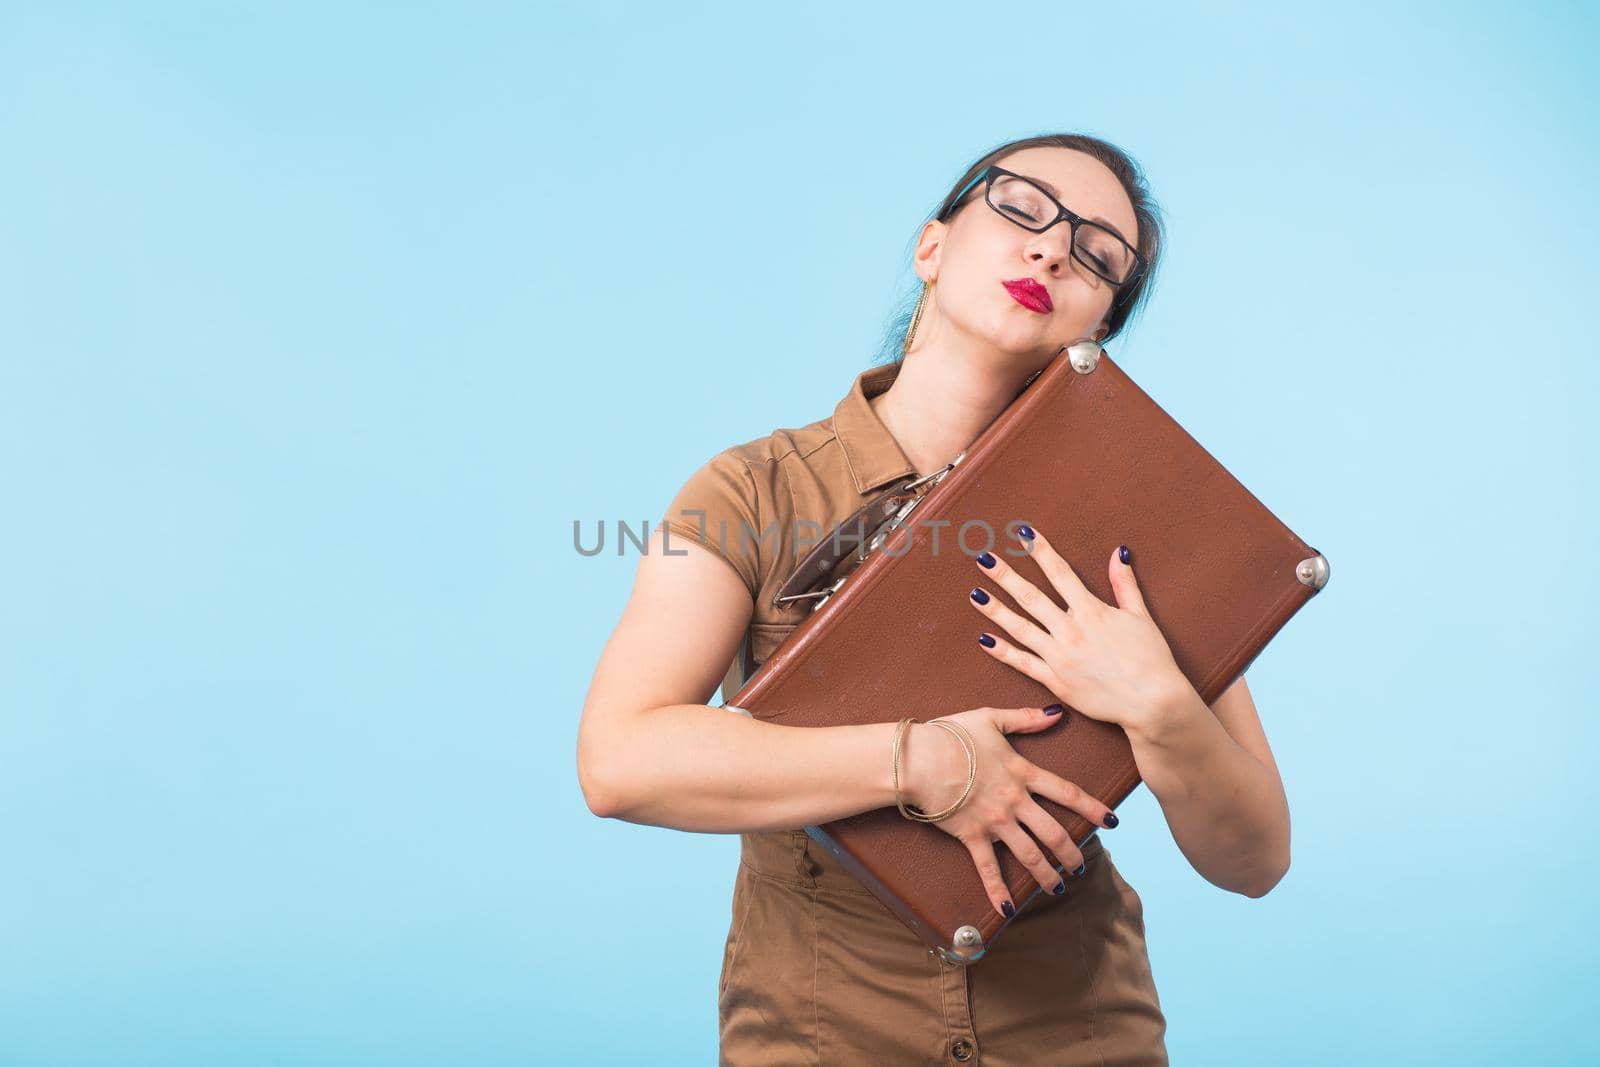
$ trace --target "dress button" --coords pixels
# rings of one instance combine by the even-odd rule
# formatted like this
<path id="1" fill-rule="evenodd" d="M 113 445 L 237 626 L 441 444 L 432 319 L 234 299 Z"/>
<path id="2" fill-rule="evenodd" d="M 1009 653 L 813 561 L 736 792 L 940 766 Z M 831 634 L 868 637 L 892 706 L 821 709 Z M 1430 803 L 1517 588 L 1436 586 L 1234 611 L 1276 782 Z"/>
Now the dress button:
<path id="1" fill-rule="evenodd" d="M 972 1058 L 974 1048 L 973 1043 L 965 1038 L 958 1038 L 952 1043 L 951 1050 L 953 1056 L 956 1060 L 964 1062 Z"/>

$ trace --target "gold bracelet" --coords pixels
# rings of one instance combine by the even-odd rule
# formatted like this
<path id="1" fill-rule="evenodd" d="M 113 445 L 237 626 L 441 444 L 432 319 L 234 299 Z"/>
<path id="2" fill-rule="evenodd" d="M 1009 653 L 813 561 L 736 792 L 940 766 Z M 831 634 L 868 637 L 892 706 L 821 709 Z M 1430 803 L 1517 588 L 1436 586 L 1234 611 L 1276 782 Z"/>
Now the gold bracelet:
<path id="1" fill-rule="evenodd" d="M 929 814 L 914 810 L 915 806 L 908 807 L 901 794 L 898 776 L 898 763 L 905 733 L 911 724 L 921 721 L 908 717 L 899 721 L 895 734 L 891 763 L 896 804 L 902 816 L 912 821 L 936 822 L 953 814 L 961 808 L 968 798 L 975 782 L 976 774 L 976 744 L 970 733 L 961 724 L 938 719 L 931 720 L 926 724 L 941 727 L 956 737 L 968 754 L 969 770 L 967 785 L 960 797 L 951 805 L 941 812 Z"/>
<path id="2" fill-rule="evenodd" d="M 953 814 L 963 806 L 969 796 L 975 782 L 976 772 L 976 749 L 975 742 L 967 731 L 958 724 L 940 719 L 930 720 L 928 724 L 938 726 L 953 734 L 967 751 L 969 762 L 969 775 L 966 787 L 960 797 L 951 805 L 941 812 L 926 814 L 913 810 L 913 815 L 919 821 L 936 822 Z"/>
<path id="3" fill-rule="evenodd" d="M 908 717 L 902 719 L 898 722 L 894 736 L 891 763 L 892 779 L 896 804 L 903 816 L 911 818 L 902 799 L 898 775 L 898 764 L 902 743 L 902 739 L 910 724 L 918 720 Z"/>
<path id="4" fill-rule="evenodd" d="M 967 784 L 962 794 L 946 811 L 927 817 L 928 821 L 937 821 L 959 810 L 967 800 L 975 783 L 977 762 L 976 743 L 970 732 L 959 723 L 940 719 L 930 720 L 930 724 L 941 727 L 956 735 L 958 740 L 963 742 L 963 746 L 967 751 L 969 759 L 969 775 Z"/>

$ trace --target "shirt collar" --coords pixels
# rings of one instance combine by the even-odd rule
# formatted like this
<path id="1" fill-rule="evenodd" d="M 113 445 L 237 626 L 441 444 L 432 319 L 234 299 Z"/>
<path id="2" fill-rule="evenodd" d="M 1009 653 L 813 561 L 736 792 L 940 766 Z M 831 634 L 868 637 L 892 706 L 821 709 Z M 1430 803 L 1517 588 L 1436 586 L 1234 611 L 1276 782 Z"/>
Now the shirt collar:
<path id="1" fill-rule="evenodd" d="M 896 362 L 863 370 L 856 377 L 849 391 L 836 407 L 834 414 L 834 429 L 842 447 L 858 493 L 863 494 L 903 477 L 915 473 L 915 469 L 887 428 L 870 405 L 869 400 L 887 390 L 898 375 L 901 363 Z"/>

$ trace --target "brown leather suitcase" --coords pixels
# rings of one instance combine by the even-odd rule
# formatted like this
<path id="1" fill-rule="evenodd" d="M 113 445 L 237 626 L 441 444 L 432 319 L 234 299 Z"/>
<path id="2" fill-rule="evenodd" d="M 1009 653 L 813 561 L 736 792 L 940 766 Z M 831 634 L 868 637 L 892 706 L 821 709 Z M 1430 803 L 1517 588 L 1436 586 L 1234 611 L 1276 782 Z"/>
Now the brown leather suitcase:
<path id="1" fill-rule="evenodd" d="M 1133 552 L 1141 594 L 1184 673 L 1207 704 L 1214 702 L 1329 577 L 1328 560 L 1284 525 L 1092 341 L 1065 350 L 1032 379 L 998 418 L 952 464 L 922 477 L 902 480 L 841 525 L 865 536 L 841 558 L 837 539 L 825 538 L 802 563 L 779 596 L 815 599 L 815 608 L 722 707 L 785 725 L 826 726 L 931 718 L 979 707 L 1039 706 L 1057 700 L 1044 686 L 984 653 L 974 640 L 984 622 L 962 595 L 978 581 L 972 559 L 979 551 L 1005 552 L 1019 520 L 1041 530 L 1093 594 L 1114 605 L 1105 562 L 1114 546 L 1127 543 Z M 978 960 L 1008 922 L 993 909 L 965 845 L 935 826 L 911 821 L 890 806 L 805 829 L 944 959 L 961 964 Z M 1015 750 L 1115 808 L 1141 781 L 1122 728 L 1084 716 L 1069 705 L 1062 724 L 1042 733 L 1006 735 Z M 998 841 L 995 850 L 1014 902 L 1042 889 L 1029 871 Z M 1036 799 L 1081 845 L 1097 829 L 1079 814 L 1036 794 Z M 1007 555 L 1005 559 L 1061 604 L 1059 596 L 1031 559 Z M 989 583 L 990 594 L 1017 609 L 1007 592 Z"/>

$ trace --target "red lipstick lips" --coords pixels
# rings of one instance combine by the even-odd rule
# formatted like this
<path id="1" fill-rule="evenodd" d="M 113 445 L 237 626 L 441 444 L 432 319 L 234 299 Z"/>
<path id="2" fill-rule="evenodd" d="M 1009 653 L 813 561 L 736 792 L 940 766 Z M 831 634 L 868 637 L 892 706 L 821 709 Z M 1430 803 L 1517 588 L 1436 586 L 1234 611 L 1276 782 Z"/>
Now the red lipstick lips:
<path id="1" fill-rule="evenodd" d="M 1003 282 L 1004 287 L 1016 301 L 1031 310 L 1042 313 L 1049 313 L 1054 306 L 1047 290 L 1039 283 L 1030 278 L 1020 278 Z"/>

